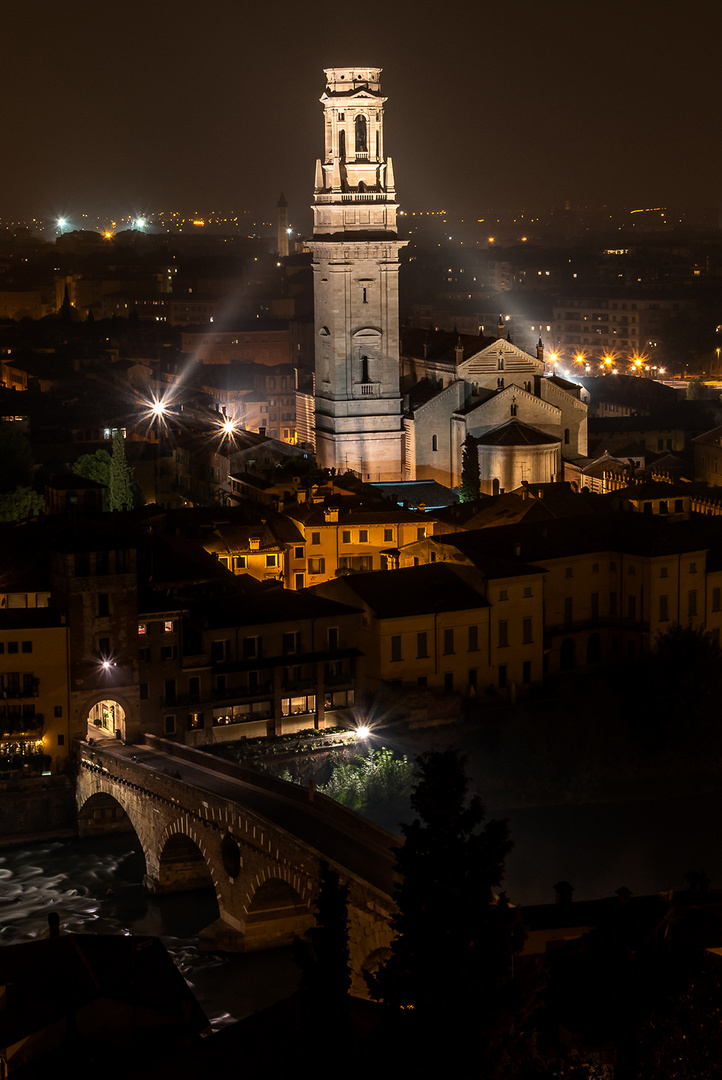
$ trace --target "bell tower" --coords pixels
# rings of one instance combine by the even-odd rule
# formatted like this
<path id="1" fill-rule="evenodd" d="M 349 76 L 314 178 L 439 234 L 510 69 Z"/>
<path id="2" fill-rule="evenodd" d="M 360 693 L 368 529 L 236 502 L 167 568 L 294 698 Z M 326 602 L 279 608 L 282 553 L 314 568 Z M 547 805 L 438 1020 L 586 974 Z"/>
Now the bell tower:
<path id="1" fill-rule="evenodd" d="M 323 161 L 317 159 L 313 207 L 314 231 L 309 246 L 313 254 L 315 326 L 315 388 L 316 452 L 320 465 L 340 471 L 354 470 L 366 481 L 400 480 L 403 472 L 403 438 L 399 374 L 398 278 L 400 250 L 407 242 L 398 239 L 396 221 L 397 205 L 392 160 L 384 156 L 383 109 L 386 100 L 380 93 L 380 68 L 325 68 L 326 88 L 320 99 L 324 110 L 325 151 Z"/>

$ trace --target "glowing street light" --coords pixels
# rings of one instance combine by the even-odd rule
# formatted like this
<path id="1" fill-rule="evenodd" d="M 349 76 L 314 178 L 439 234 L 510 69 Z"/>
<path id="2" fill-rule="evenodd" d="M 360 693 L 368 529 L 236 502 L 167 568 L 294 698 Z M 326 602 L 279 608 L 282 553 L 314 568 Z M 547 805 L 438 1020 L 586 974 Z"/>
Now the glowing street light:
<path id="1" fill-rule="evenodd" d="M 67 226 L 68 222 L 63 216 L 57 220 L 57 227 L 61 235 L 63 230 Z"/>
<path id="2" fill-rule="evenodd" d="M 370 737 L 371 731 L 370 727 L 363 725 L 359 725 L 356 730 L 357 737 L 360 739 L 366 739 Z"/>

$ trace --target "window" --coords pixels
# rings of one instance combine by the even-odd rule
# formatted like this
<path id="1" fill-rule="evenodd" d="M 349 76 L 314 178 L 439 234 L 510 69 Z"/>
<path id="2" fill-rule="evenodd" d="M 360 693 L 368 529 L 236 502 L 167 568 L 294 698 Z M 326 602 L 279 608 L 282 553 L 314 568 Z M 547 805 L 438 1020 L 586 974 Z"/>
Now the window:
<path id="1" fill-rule="evenodd" d="M 174 660 L 177 656 L 177 647 L 174 645 L 161 646 L 161 660 L 164 661 Z"/>
<path id="2" fill-rule="evenodd" d="M 443 630 L 443 653 L 446 655 L 454 653 L 454 632 L 453 628 L 447 628 Z"/>
<path id="3" fill-rule="evenodd" d="M 373 555 L 366 556 L 342 556 L 339 560 L 339 565 L 341 569 L 357 572 L 365 572 L 373 570 Z"/>
<path id="4" fill-rule="evenodd" d="M 217 662 L 226 662 L 229 658 L 230 642 L 226 639 L 220 639 L 212 641 L 211 645 L 211 659 Z"/>
<path id="5" fill-rule="evenodd" d="M 689 573 L 692 574 L 697 572 L 697 566 L 696 562 L 691 562 L 689 566 Z"/>
<path id="6" fill-rule="evenodd" d="M 188 696 L 191 701 L 198 701 L 200 698 L 200 676 L 192 676 L 188 678 Z"/>
<path id="7" fill-rule="evenodd" d="M 664 566 L 660 568 L 660 578 L 667 578 L 668 576 L 668 567 Z"/>
<path id="8" fill-rule="evenodd" d="M 304 588 L 305 575 L 302 573 L 296 573 L 295 576 L 295 589 L 299 590 Z"/>
<path id="9" fill-rule="evenodd" d="M 349 530 L 342 530 L 342 544 L 351 544 L 352 540 L 351 531 Z"/>
<path id="10" fill-rule="evenodd" d="M 393 529 L 385 528 L 384 531 L 384 542 L 393 542 Z"/>
<path id="11" fill-rule="evenodd" d="M 174 620 L 165 620 L 164 623 L 164 633 L 172 633 L 174 630 Z"/>
<path id="12" fill-rule="evenodd" d="M 107 658 L 110 654 L 110 641 L 109 637 L 100 637 L 98 640 L 98 650 L 102 657 Z"/>
<path id="13" fill-rule="evenodd" d="M 316 558 L 308 558 L 308 573 L 312 575 L 325 574 L 325 557 L 320 557 Z"/>
<path id="14" fill-rule="evenodd" d="M 525 644 L 532 643 L 533 639 L 533 622 L 532 618 L 524 618 L 522 622 L 522 643 Z"/>
<path id="15" fill-rule="evenodd" d="M 22 649 L 22 653 L 32 653 L 32 641 L 22 641 L 21 647 Z"/>
<path id="16" fill-rule="evenodd" d="M 478 630 L 478 626 L 474 625 L 468 627 L 468 651 L 478 651 L 479 647 Z"/>
<path id="17" fill-rule="evenodd" d="M 444 675 L 444 692 L 449 693 L 453 692 L 454 688 L 454 679 L 453 672 L 445 672 Z"/>
<path id="18" fill-rule="evenodd" d="M 294 549 L 294 559 L 304 559 L 304 548 L 301 546 L 296 546 Z"/>
<path id="19" fill-rule="evenodd" d="M 320 545 L 321 541 L 321 536 L 320 532 L 311 532 L 311 545 Z"/>
<path id="20" fill-rule="evenodd" d="M 504 601 L 508 600 L 508 590 L 504 589 L 505 590 L 500 590 L 499 595 L 499 601 Z"/>
<path id="21" fill-rule="evenodd" d="M 435 434 L 433 435 L 432 436 L 432 452 L 437 452 L 438 450 L 438 438 L 436 434 Z"/>
<path id="22" fill-rule="evenodd" d="M 148 700 L 148 682 L 139 682 L 139 698 L 142 700 Z"/>
<path id="23" fill-rule="evenodd" d="M 609 603 L 610 615 L 615 616 L 617 615 L 617 595 L 616 591 L 611 591 L 610 594 Z"/>
<path id="24" fill-rule="evenodd" d="M 525 684 L 529 684 L 531 681 L 531 661 L 527 660 L 522 663 L 522 682 Z"/>
<path id="25" fill-rule="evenodd" d="M 417 540 L 421 540 L 426 538 L 426 527 L 417 527 Z"/>
<path id="26" fill-rule="evenodd" d="M 419 632 L 417 635 L 417 658 L 427 658 L 428 656 L 427 632 Z"/>
<path id="27" fill-rule="evenodd" d="M 147 624 L 141 622 L 138 626 L 138 634 L 141 636 L 146 635 L 148 631 Z"/>
<path id="28" fill-rule="evenodd" d="M 256 636 L 243 638 L 243 656 L 244 660 L 259 658 L 261 654 L 261 638 Z"/>
<path id="29" fill-rule="evenodd" d="M 278 558 L 277 554 L 266 554 L 265 561 L 266 567 L 276 567 L 278 562 Z"/>
<path id="30" fill-rule="evenodd" d="M 531 598 L 533 594 L 532 587 L 526 586 L 523 591 L 523 598 Z"/>
<path id="31" fill-rule="evenodd" d="M 61 705 L 55 705 L 54 708 L 54 717 L 58 718 L 62 717 L 63 713 L 63 709 Z"/>
<path id="32" fill-rule="evenodd" d="M 151 659 L 151 648 L 140 648 L 138 652 L 139 661 L 143 663 L 148 663 Z"/>
<path id="33" fill-rule="evenodd" d="M 668 610 L 668 595 L 661 595 L 659 598 L 659 617 L 660 621 L 668 621 L 669 617 Z"/>
<path id="34" fill-rule="evenodd" d="M 339 647 L 339 632 L 338 627 L 329 627 L 327 630 L 327 648 L 331 651 L 336 651 Z"/>
<path id="35" fill-rule="evenodd" d="M 18 641 L 10 641 L 7 643 L 8 647 L 8 654 L 18 654 Z"/>
<path id="36" fill-rule="evenodd" d="M 717 587 L 712 589 L 712 611 L 715 612 L 722 610 L 722 589 Z"/>
<path id="37" fill-rule="evenodd" d="M 636 619 L 636 597 L 630 596 L 628 599 L 628 617 L 631 621 Z"/>
<path id="38" fill-rule="evenodd" d="M 391 661 L 394 662 L 401 661 L 402 657 L 401 646 L 401 635 L 395 635 L 391 637 Z"/>
<path id="39" fill-rule="evenodd" d="M 247 564 L 247 556 L 233 556 L 233 564 L 234 570 L 245 569 Z"/>
<path id="40" fill-rule="evenodd" d="M 57 745 L 60 746 L 64 746 L 64 734 L 58 734 L 57 739 Z"/>
<path id="41" fill-rule="evenodd" d="M 369 539 L 369 534 L 367 529 L 359 529 L 359 543 L 368 543 Z"/>
<path id="42" fill-rule="evenodd" d="M 508 620 L 500 620 L 498 624 L 498 647 L 508 647 L 509 643 L 508 626 Z"/>
<path id="43" fill-rule="evenodd" d="M 631 576 L 636 576 L 636 568 L 633 564 L 628 567 L 628 575 Z"/>
<path id="44" fill-rule="evenodd" d="M 164 726 L 165 734 L 175 734 L 176 728 L 176 720 L 175 715 L 166 715 L 164 718 Z"/>
<path id="45" fill-rule="evenodd" d="M 690 590 L 688 593 L 688 616 L 697 616 L 697 590 Z"/>
<path id="46" fill-rule="evenodd" d="M 296 631 L 291 631 L 282 634 L 282 652 L 284 655 L 295 654 L 298 650 L 298 635 Z"/>
<path id="47" fill-rule="evenodd" d="M 164 691 L 165 703 L 168 705 L 176 705 L 176 683 L 175 679 L 168 679 L 164 681 Z"/>
<path id="48" fill-rule="evenodd" d="M 109 594 L 105 593 L 98 593 L 98 617 L 107 617 L 109 614 Z"/>

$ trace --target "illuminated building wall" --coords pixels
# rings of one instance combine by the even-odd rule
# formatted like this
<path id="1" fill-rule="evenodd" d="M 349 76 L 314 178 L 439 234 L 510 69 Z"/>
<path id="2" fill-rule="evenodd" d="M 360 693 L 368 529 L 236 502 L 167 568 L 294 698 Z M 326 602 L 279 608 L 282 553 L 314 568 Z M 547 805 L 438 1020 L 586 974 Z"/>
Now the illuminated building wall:
<path id="1" fill-rule="evenodd" d="M 326 68 L 326 88 L 321 98 L 324 109 L 324 159 L 316 161 L 313 238 L 308 245 L 313 255 L 315 330 L 316 455 L 320 465 L 340 471 L 352 470 L 370 482 L 402 478 L 402 435 L 399 378 L 398 274 L 400 249 L 406 242 L 398 240 L 396 191 L 391 159 L 385 156 L 383 137 L 383 107 L 386 99 L 380 95 L 380 68 Z"/>

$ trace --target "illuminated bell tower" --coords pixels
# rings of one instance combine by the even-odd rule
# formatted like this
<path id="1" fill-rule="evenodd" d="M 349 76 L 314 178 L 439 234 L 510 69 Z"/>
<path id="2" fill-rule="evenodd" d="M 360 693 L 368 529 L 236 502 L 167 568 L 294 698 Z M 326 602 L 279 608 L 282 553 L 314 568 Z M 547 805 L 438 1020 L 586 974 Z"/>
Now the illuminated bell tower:
<path id="1" fill-rule="evenodd" d="M 315 386 L 316 454 L 320 465 L 340 471 L 354 470 L 366 481 L 400 480 L 403 472 L 403 439 L 399 374 L 398 278 L 400 250 L 407 243 L 398 239 L 396 220 L 397 206 L 392 161 L 384 157 L 383 108 L 386 99 L 380 95 L 380 68 L 325 68 L 326 88 L 320 100 L 324 108 L 325 158 L 316 162 L 313 240 L 308 244 L 313 254 L 315 323 Z"/>

